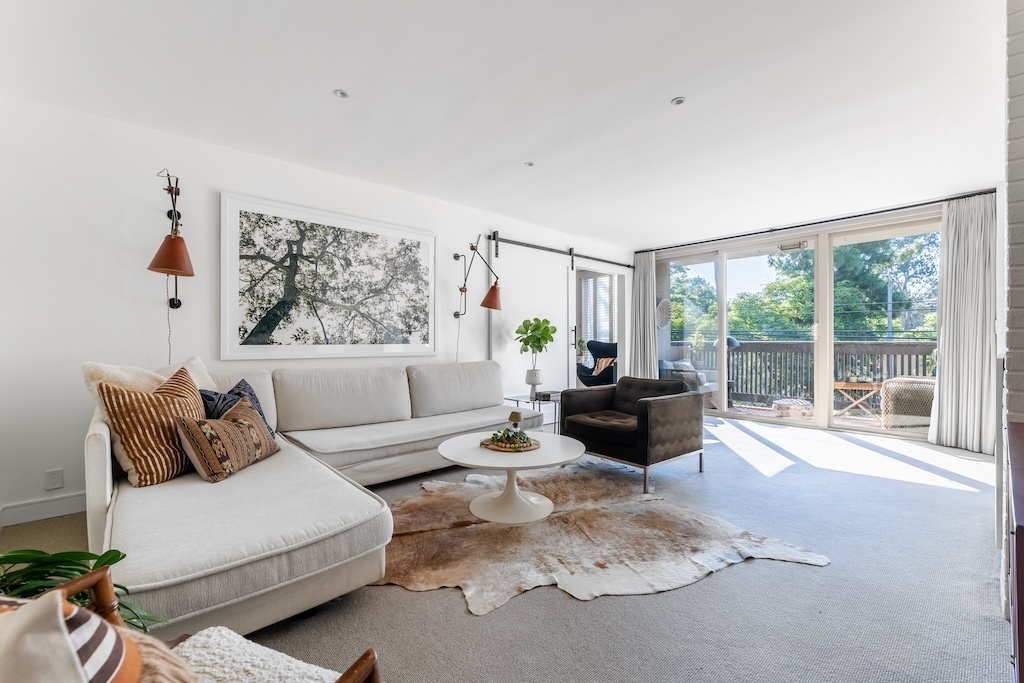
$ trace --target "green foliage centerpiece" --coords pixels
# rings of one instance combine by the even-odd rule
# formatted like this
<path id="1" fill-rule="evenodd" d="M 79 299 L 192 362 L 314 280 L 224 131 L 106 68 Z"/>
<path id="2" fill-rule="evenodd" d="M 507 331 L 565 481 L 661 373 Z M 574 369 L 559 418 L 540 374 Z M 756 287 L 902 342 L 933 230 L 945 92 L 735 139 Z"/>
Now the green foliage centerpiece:
<path id="1" fill-rule="evenodd" d="M 495 432 L 487 439 L 481 441 L 481 446 L 491 450 L 521 452 L 535 449 L 539 447 L 539 441 L 532 439 L 526 431 L 519 428 L 519 423 L 522 419 L 520 411 L 513 411 L 510 415 L 511 427 Z"/>

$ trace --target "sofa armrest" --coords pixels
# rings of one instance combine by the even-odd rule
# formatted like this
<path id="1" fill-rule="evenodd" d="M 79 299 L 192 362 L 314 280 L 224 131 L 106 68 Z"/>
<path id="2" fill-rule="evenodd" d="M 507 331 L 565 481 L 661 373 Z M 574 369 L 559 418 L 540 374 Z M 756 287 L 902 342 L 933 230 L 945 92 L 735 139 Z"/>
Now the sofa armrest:
<path id="1" fill-rule="evenodd" d="M 641 453 L 646 453 L 649 465 L 703 449 L 703 396 L 695 391 L 686 393 L 644 398 L 640 399 L 637 404 L 637 446 Z"/>
<path id="2" fill-rule="evenodd" d="M 560 409 L 560 432 L 565 433 L 566 418 L 572 415 L 610 409 L 615 390 L 615 385 L 606 385 L 593 387 L 567 389 L 562 391 Z"/>
<path id="3" fill-rule="evenodd" d="M 84 443 L 85 486 L 88 541 L 90 553 L 102 553 L 106 526 L 107 511 L 111 500 L 113 488 L 112 461 L 110 430 L 106 423 L 94 419 L 90 424 Z"/>

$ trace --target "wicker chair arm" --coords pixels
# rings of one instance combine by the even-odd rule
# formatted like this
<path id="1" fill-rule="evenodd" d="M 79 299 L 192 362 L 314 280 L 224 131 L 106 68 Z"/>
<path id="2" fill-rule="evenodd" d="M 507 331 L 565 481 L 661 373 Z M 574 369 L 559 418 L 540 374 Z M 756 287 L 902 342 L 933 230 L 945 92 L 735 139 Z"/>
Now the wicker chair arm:
<path id="1" fill-rule="evenodd" d="M 87 590 L 91 593 L 88 608 L 100 617 L 117 626 L 125 626 L 119 611 L 119 600 L 113 584 L 109 566 L 103 566 L 46 592 L 60 591 L 65 599 Z"/>

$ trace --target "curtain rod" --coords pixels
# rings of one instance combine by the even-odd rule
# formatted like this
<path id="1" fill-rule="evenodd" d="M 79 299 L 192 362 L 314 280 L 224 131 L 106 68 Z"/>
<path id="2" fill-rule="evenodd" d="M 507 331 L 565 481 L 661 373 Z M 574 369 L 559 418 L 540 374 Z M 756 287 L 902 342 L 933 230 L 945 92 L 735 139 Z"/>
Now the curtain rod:
<path id="1" fill-rule="evenodd" d="M 987 189 L 960 194 L 932 200 L 833 218 L 799 224 L 785 226 L 709 239 L 635 251 L 636 254 L 653 252 L 712 243 L 739 238 L 770 234 L 776 232 L 816 226 L 834 222 L 878 215 L 896 211 L 921 207 L 943 202 L 994 193 L 996 192 L 995 188 Z"/>
<path id="2" fill-rule="evenodd" d="M 498 257 L 498 248 L 501 243 L 524 247 L 558 254 L 570 256 L 572 269 L 574 269 L 574 262 L 575 258 L 579 258 L 629 268 L 635 267 L 630 264 L 626 264 L 598 257 L 589 256 L 578 253 L 571 247 L 567 250 L 563 250 L 509 239 L 499 236 L 497 229 L 487 236 L 487 239 L 495 242 L 495 257 Z"/>

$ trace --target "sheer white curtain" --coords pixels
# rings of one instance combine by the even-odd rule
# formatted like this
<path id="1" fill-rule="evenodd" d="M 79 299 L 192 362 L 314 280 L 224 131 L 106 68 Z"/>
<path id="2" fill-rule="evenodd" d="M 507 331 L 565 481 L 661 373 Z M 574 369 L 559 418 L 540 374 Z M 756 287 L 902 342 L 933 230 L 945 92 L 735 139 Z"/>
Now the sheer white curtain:
<path id="1" fill-rule="evenodd" d="M 949 201 L 943 207 L 938 306 L 937 377 L 928 441 L 936 444 L 993 454 L 998 431 L 999 417 L 996 413 L 996 268 L 996 237 L 995 194 L 991 193 Z"/>
<path id="2" fill-rule="evenodd" d="M 631 343 L 631 360 L 629 368 L 629 375 L 642 378 L 658 378 L 655 302 L 656 295 L 655 274 L 655 252 L 650 252 L 634 254 L 633 293 Z"/>

